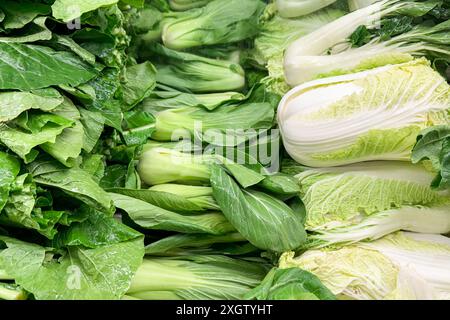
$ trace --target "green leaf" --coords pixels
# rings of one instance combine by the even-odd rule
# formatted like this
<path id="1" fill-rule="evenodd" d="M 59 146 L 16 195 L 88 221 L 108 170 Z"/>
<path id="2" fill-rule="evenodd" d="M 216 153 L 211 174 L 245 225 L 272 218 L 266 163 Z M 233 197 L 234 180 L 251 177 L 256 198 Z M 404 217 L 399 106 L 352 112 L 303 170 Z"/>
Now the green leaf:
<path id="1" fill-rule="evenodd" d="M 73 53 L 77 54 L 81 59 L 88 63 L 92 65 L 95 65 L 96 59 L 95 55 L 86 50 L 71 38 L 67 36 L 54 34 L 51 40 L 51 44 L 59 46 L 70 49 Z"/>
<path id="2" fill-rule="evenodd" d="M 175 50 L 181 50 L 194 47 L 221 44 L 228 44 L 250 38 L 256 35 L 259 30 L 259 17 L 265 7 L 263 2 L 258 0 L 248 0 L 244 1 L 236 0 L 215 0 L 210 2 L 204 7 L 170 15 L 164 25 L 162 38 L 165 46 Z"/>
<path id="3" fill-rule="evenodd" d="M 306 241 L 306 233 L 301 222 L 301 217 L 283 202 L 266 194 L 251 190 L 241 190 L 237 184 L 223 169 L 216 165 L 211 165 L 211 185 L 213 188 L 214 197 L 221 208 L 224 214 L 233 226 L 252 244 L 261 249 L 269 250 L 277 252 L 281 252 L 298 248 Z"/>
<path id="4" fill-rule="evenodd" d="M 322 284 L 320 280 L 316 276 L 309 272 L 298 268 L 291 268 L 285 269 L 273 268 L 266 276 L 259 286 L 250 291 L 245 297 L 247 299 L 264 300 L 336 300 L 336 298 L 332 292 Z"/>
<path id="5" fill-rule="evenodd" d="M 74 122 L 63 117 L 54 114 L 37 112 L 27 111 L 11 122 L 5 123 L 0 123 L 0 141 L 23 159 L 25 163 L 29 163 L 37 158 L 38 151 L 33 148 L 48 143 L 55 143 L 58 136 L 67 128 L 73 126 Z"/>
<path id="6" fill-rule="evenodd" d="M 120 299 L 128 289 L 132 278 L 141 263 L 144 252 L 142 237 L 132 240 L 91 249 L 79 247 L 70 247 L 61 253 L 61 257 L 54 256 L 44 247 L 6 237 L 0 235 L 0 241 L 8 247 L 0 252 L 0 269 L 4 270 L 15 279 L 16 283 L 32 294 L 39 300 L 69 300 Z"/>
<path id="7" fill-rule="evenodd" d="M 84 128 L 80 121 L 80 114 L 78 109 L 68 99 L 52 112 L 55 114 L 74 121 L 74 125 L 72 127 L 66 128 L 56 138 L 54 142 L 48 142 L 39 146 L 45 151 L 67 167 L 71 167 L 76 164 L 76 160 L 81 153 L 84 141 Z M 70 148 L 66 147 L 70 145 Z"/>
<path id="8" fill-rule="evenodd" d="M 64 99 L 55 89 L 49 88 L 47 89 L 37 90 L 30 92 L 0 92 L 0 122 L 6 122 L 16 118 L 25 111 L 32 109 L 39 109 L 43 111 L 51 111 L 63 103 Z"/>
<path id="9" fill-rule="evenodd" d="M 11 187 L 11 185 L 14 181 L 20 170 L 20 164 L 18 160 L 11 155 L 0 151 L 0 213 L 7 201 Z"/>
<path id="10" fill-rule="evenodd" d="M 76 86 L 93 78 L 98 72 L 73 54 L 68 52 L 59 52 L 43 46 L 15 43 L 0 43 L 0 52 L 2 52 L 2 58 L 0 61 L 0 89 L 11 89 L 28 90 L 48 87 L 54 85 L 69 85 Z"/>
<path id="11" fill-rule="evenodd" d="M 83 148 L 86 152 L 91 152 L 99 140 L 104 128 L 105 119 L 101 113 L 89 111 L 85 109 L 79 109 L 81 116 L 80 120 L 82 125 L 84 129 Z"/>
<path id="12" fill-rule="evenodd" d="M 33 176 L 35 181 L 39 184 L 50 187 L 54 187 L 60 189 L 67 194 L 75 198 L 100 211 L 112 213 L 113 207 L 111 199 L 107 193 L 94 181 L 89 173 L 79 168 L 71 168 L 69 169 L 53 161 L 49 160 L 41 159 L 30 164 L 29 167 L 30 172 Z"/>
<path id="13" fill-rule="evenodd" d="M 23 28 L 18 32 L 14 33 L 14 35 L 2 36 L 0 38 L 0 42 L 21 43 L 33 43 L 31 42 L 50 40 L 52 37 L 52 32 L 46 27 L 46 23 L 47 17 L 37 17 L 34 21 Z"/>
<path id="14" fill-rule="evenodd" d="M 89 0 L 56 0 L 52 6 L 53 16 L 57 19 L 68 22 L 77 18 L 81 17 L 81 15 L 88 12 L 93 11 L 101 7 L 116 4 L 119 0 L 97 0 L 93 1 Z"/>
<path id="15" fill-rule="evenodd" d="M 138 109 L 134 109 L 124 114 L 124 121 L 122 125 L 124 128 L 122 135 L 124 139 L 126 144 L 130 146 L 135 145 L 141 145 L 146 143 L 155 131 L 155 119 L 152 114 Z"/>
<path id="16" fill-rule="evenodd" d="M 140 190 L 123 188 L 107 188 L 107 191 L 114 193 L 120 194 L 138 199 L 146 202 L 163 209 L 176 212 L 185 213 L 200 212 L 205 210 L 202 207 L 195 203 L 181 196 L 172 193 L 149 190 L 144 189 Z"/>
<path id="17" fill-rule="evenodd" d="M 124 102 L 128 105 L 127 109 L 131 108 L 149 96 L 156 85 L 156 70 L 154 66 L 149 62 L 144 62 L 144 63 L 132 66 L 126 68 L 125 77 L 125 81 L 122 86 L 123 94 L 123 98 Z"/>
<path id="18" fill-rule="evenodd" d="M 88 248 L 96 248 L 107 245 L 115 244 L 143 237 L 140 233 L 123 224 L 117 219 L 113 217 L 106 216 L 103 214 L 90 209 L 86 207 L 81 208 L 87 211 L 88 219 L 82 222 L 73 223 L 68 229 L 60 231 L 54 239 L 52 243 L 53 247 L 58 248 L 69 246 L 82 246 Z"/>
<path id="19" fill-rule="evenodd" d="M 281 173 L 277 173 L 273 175 L 266 176 L 264 180 L 258 184 L 258 186 L 270 192 L 281 195 L 294 195 L 299 194 L 300 190 L 297 180 L 293 177 L 286 174 Z"/>
<path id="20" fill-rule="evenodd" d="M 226 234 L 235 230 L 221 213 L 209 213 L 198 215 L 192 215 L 188 216 L 169 211 L 138 199 L 127 196 L 114 193 L 109 193 L 116 207 L 126 211 L 132 220 L 137 224 L 147 229 L 173 231 L 185 233 L 191 233 Z"/>
<path id="21" fill-rule="evenodd" d="M 246 239 L 238 233 L 227 233 L 229 234 L 219 235 L 195 234 L 178 234 L 161 239 L 146 246 L 145 250 L 147 255 L 170 255 L 178 253 L 183 255 L 183 251 L 188 251 L 189 249 L 196 248 L 196 249 L 210 246 L 214 244 L 239 243 L 246 242 Z"/>
<path id="22" fill-rule="evenodd" d="M 4 12 L 5 16 L 3 20 L 3 27 L 6 29 L 18 29 L 23 27 L 35 19 L 38 15 L 46 15 L 50 13 L 50 6 L 45 4 L 27 1 L 17 1 L 3 0 L 0 4 L 0 9 Z"/>
<path id="23" fill-rule="evenodd" d="M 432 186 L 439 189 L 450 189 L 450 175 L 449 177 L 450 165 L 449 161 L 450 155 L 450 126 L 446 125 L 441 125 L 428 128 L 421 132 L 417 139 L 417 142 L 413 150 L 411 158 L 413 163 L 418 163 L 422 161 L 429 160 L 431 163 L 433 168 L 438 174 L 436 178 L 432 181 Z"/>

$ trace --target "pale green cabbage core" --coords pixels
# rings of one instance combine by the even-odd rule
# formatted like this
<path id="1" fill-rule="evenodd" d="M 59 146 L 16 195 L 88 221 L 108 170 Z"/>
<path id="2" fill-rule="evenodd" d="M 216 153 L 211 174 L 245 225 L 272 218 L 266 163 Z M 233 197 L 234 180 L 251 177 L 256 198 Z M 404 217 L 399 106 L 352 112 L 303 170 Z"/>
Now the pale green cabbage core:
<path id="1" fill-rule="evenodd" d="M 307 247 L 311 248 L 332 245 L 342 245 L 368 239 L 377 239 L 395 231 L 403 230 L 424 233 L 445 234 L 450 232 L 450 193 L 446 191 L 436 191 L 430 187 L 434 174 L 422 167 L 405 162 L 391 161 L 376 161 L 337 167 L 307 170 L 297 175 L 301 190 L 301 197 L 305 205 L 307 215 L 305 224 L 305 228 L 312 232 Z"/>
<path id="2" fill-rule="evenodd" d="M 269 75 L 263 81 L 267 86 L 269 90 L 282 95 L 289 91 L 290 88 L 285 81 L 283 65 L 284 59 L 284 51 L 294 41 L 314 31 L 344 15 L 344 11 L 332 9 L 321 10 L 317 12 L 296 18 L 290 19 L 281 17 L 274 4 L 269 4 L 265 10 L 261 30 L 254 42 L 254 48 L 251 53 L 251 58 L 258 64 L 266 68 Z"/>
<path id="3" fill-rule="evenodd" d="M 306 206 L 307 214 L 306 227 L 312 230 L 325 227 L 348 225 L 359 222 L 365 218 L 381 211 L 399 208 L 403 206 L 432 206 L 445 204 L 450 202 L 450 197 L 448 191 L 440 192 L 431 189 L 430 185 L 433 179 L 433 175 L 420 166 L 413 165 L 405 162 L 369 162 L 342 167 L 308 170 L 296 176 L 301 186 L 302 199 Z"/>
<path id="4" fill-rule="evenodd" d="M 279 262 L 281 268 L 299 267 L 315 274 L 333 293 L 342 298 L 363 300 L 376 299 L 450 299 L 450 238 L 438 235 L 398 232 L 372 242 L 364 242 L 335 250 L 331 249 L 310 250 L 298 257 L 294 257 L 294 252 L 288 252 L 282 255 Z"/>
<path id="5" fill-rule="evenodd" d="M 282 100 L 278 109 L 278 120 L 286 149 L 294 160 L 302 164 L 315 167 L 338 166 L 362 161 L 379 160 L 409 160 L 412 149 L 415 143 L 415 138 L 420 131 L 430 126 L 449 123 L 450 87 L 441 76 L 430 67 L 427 59 L 418 59 L 406 63 L 385 66 L 362 72 L 316 80 L 299 86 L 290 91 Z"/>

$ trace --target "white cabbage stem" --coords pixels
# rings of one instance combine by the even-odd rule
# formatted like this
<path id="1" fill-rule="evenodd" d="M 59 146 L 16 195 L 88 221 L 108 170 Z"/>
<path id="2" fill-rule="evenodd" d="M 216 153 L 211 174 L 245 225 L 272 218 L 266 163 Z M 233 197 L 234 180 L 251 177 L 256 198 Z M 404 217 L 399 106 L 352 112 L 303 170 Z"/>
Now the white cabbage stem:
<path id="1" fill-rule="evenodd" d="M 312 13 L 321 9 L 337 1 L 338 0 L 276 0 L 276 5 L 278 12 L 280 16 L 286 18 L 290 18 L 302 16 Z"/>
<path id="2" fill-rule="evenodd" d="M 301 57 L 310 56 L 323 55 L 327 50 L 344 41 L 354 32 L 357 27 L 361 25 L 372 26 L 378 22 L 383 16 L 409 4 L 408 2 L 403 3 L 398 0 L 387 0 L 377 2 L 369 6 L 350 13 L 293 42 L 286 51 L 284 63 L 285 78 L 288 84 L 292 86 L 302 83 L 301 76 L 301 69 L 304 63 Z"/>
<path id="3" fill-rule="evenodd" d="M 338 228 L 327 231 L 318 230 L 318 233 L 311 236 L 312 243 L 312 247 L 318 248 L 336 244 L 346 245 L 364 240 L 375 240 L 394 232 L 402 230 L 414 232 L 434 234 L 445 234 L 450 232 L 450 206 L 437 207 L 439 208 L 415 207 L 405 207 L 398 209 L 389 210 L 378 213 L 375 215 L 367 218 L 360 223 L 352 226 Z"/>
<path id="4" fill-rule="evenodd" d="M 348 0 L 348 4 L 351 11 L 354 11 L 368 6 L 380 0 Z"/>

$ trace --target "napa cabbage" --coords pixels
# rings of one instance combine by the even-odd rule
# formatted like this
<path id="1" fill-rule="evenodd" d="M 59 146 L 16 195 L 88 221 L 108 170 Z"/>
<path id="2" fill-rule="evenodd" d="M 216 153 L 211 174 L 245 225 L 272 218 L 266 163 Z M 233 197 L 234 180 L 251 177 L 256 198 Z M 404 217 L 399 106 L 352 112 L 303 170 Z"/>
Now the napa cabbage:
<path id="1" fill-rule="evenodd" d="M 421 300 L 450 299 L 450 238 L 439 235 L 398 232 L 372 242 L 365 242 L 338 249 L 309 250 L 299 257 L 294 257 L 294 252 L 286 252 L 280 259 L 280 268 L 287 268 L 297 267 L 309 271 L 318 277 L 323 283 L 328 288 L 341 299 L 374 300 L 410 300 L 414 299 Z"/>
<path id="2" fill-rule="evenodd" d="M 322 27 L 311 33 L 296 40 L 287 48 L 284 60 L 284 70 L 286 81 L 291 87 L 302 83 L 312 78 L 310 73 L 316 76 L 329 72 L 322 65 L 322 60 L 328 61 L 329 57 L 325 56 L 330 53 L 333 55 L 343 51 L 349 47 L 348 38 L 360 27 L 365 26 L 372 28 L 376 28 L 381 25 L 382 19 L 390 15 L 401 13 L 401 14 L 413 17 L 422 16 L 434 8 L 437 4 L 435 1 L 423 2 L 392 0 L 382 0 L 352 12 Z M 355 51 L 351 50 L 349 54 L 334 59 L 333 68 L 341 68 L 341 64 L 345 69 L 350 64 L 355 64 L 355 67 L 362 63 L 360 56 L 370 57 L 374 55 L 371 51 L 376 49 L 369 47 L 366 54 L 364 49 Z M 377 48 L 379 52 L 374 52 L 384 54 L 383 50 Z M 418 49 L 409 48 L 413 52 L 418 51 Z M 347 55 L 354 55 L 346 59 Z M 407 39 L 402 41 L 408 43 Z"/>
<path id="3" fill-rule="evenodd" d="M 293 159 L 302 164 L 314 167 L 336 166 L 371 160 L 396 160 L 409 161 L 418 135 L 423 129 L 436 125 L 444 125 L 449 123 L 450 87 L 440 75 L 430 67 L 428 60 L 422 58 L 405 63 L 385 66 L 357 73 L 315 80 L 296 87 L 283 97 L 278 109 L 278 120 L 285 147 Z"/>
<path id="4" fill-rule="evenodd" d="M 434 234 L 445 234 L 450 232 L 450 193 L 446 190 L 440 191 L 432 189 L 430 185 L 435 175 L 421 166 L 411 164 L 407 162 L 389 161 L 375 161 L 340 167 L 323 168 L 306 170 L 296 176 L 300 185 L 300 193 L 306 209 L 306 217 L 305 228 L 312 233 L 309 239 L 309 247 L 318 247 L 335 244 L 346 244 L 366 239 L 376 239 L 393 232 L 401 230 Z"/>

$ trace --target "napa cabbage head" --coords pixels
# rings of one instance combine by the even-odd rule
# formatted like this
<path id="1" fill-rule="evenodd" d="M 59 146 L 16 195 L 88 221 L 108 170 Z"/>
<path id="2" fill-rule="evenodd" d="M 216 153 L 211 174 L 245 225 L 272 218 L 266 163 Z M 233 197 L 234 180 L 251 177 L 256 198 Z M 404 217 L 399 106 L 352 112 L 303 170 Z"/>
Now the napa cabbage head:
<path id="1" fill-rule="evenodd" d="M 286 150 L 294 160 L 302 164 L 313 167 L 337 166 L 364 161 L 379 160 L 396 160 L 409 161 L 418 134 L 424 129 L 431 126 L 449 123 L 450 87 L 442 76 L 432 69 L 426 59 L 422 58 L 405 63 L 385 66 L 357 73 L 311 81 L 292 89 L 280 102 L 278 110 L 278 121 Z"/>
<path id="2" fill-rule="evenodd" d="M 306 217 L 305 228 L 312 233 L 309 239 L 308 247 L 320 247 L 330 245 L 339 245 L 351 243 L 367 239 L 376 239 L 393 232 L 403 230 L 423 233 L 444 234 L 450 232 L 450 194 L 448 190 L 438 191 L 431 188 L 430 184 L 435 175 L 421 166 L 399 161 L 374 161 L 345 166 L 305 170 L 296 176 L 300 184 L 301 196 L 306 209 Z"/>
<path id="3" fill-rule="evenodd" d="M 290 88 L 285 81 L 283 65 L 285 49 L 294 41 L 314 31 L 344 15 L 343 10 L 333 9 L 325 9 L 308 15 L 290 19 L 284 18 L 278 13 L 274 4 L 269 4 L 266 9 L 262 19 L 261 28 L 260 32 L 254 42 L 254 48 L 251 52 L 250 56 L 258 65 L 267 68 L 269 75 L 261 81 L 266 84 L 270 90 L 281 95 L 285 94 Z"/>
<path id="4" fill-rule="evenodd" d="M 297 267 L 308 271 L 316 275 L 339 299 L 376 300 L 401 300 L 450 299 L 450 238 L 440 235 L 398 232 L 372 242 L 364 242 L 338 249 L 332 249 L 310 250 L 298 257 L 294 257 L 294 252 L 288 252 L 282 255 L 279 262 L 281 268 L 288 268 Z"/>
<path id="5" fill-rule="evenodd" d="M 322 27 L 311 33 L 296 40 L 287 48 L 284 60 L 284 70 L 286 81 L 291 87 L 305 82 L 305 79 L 312 79 L 308 73 L 319 74 L 326 72 L 317 72 L 320 68 L 322 62 L 323 56 L 330 53 L 335 54 L 349 47 L 348 39 L 359 27 L 364 26 L 371 28 L 377 27 L 380 23 L 381 19 L 390 15 L 400 13 L 408 16 L 415 17 L 421 16 L 438 4 L 433 0 L 431 5 L 422 2 L 394 0 L 381 0 L 352 12 Z M 347 61 L 336 58 L 334 67 L 339 68 L 341 64 L 348 64 L 352 62 L 351 60 Z"/>
<path id="6" fill-rule="evenodd" d="M 301 58 L 302 62 L 296 70 L 297 80 L 298 84 L 319 78 L 321 78 L 362 71 L 390 64 L 395 64 L 407 62 L 413 60 L 414 56 L 431 56 L 442 61 L 450 61 L 450 50 L 449 48 L 450 40 L 447 35 L 450 31 L 450 20 L 449 20 L 431 27 L 426 23 L 416 26 L 409 31 L 386 40 L 384 35 L 380 35 L 372 38 L 370 42 L 360 47 L 354 48 L 352 47 L 334 54 L 304 56 Z"/>

